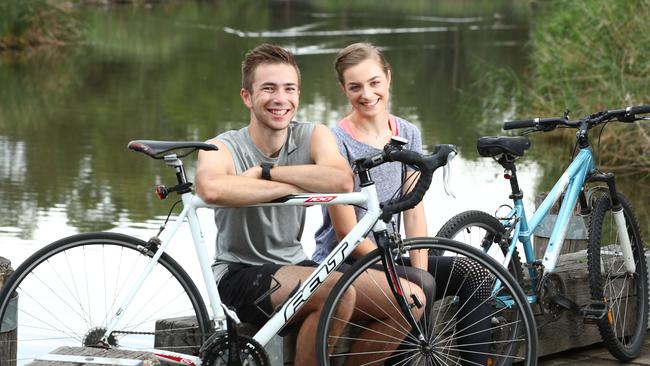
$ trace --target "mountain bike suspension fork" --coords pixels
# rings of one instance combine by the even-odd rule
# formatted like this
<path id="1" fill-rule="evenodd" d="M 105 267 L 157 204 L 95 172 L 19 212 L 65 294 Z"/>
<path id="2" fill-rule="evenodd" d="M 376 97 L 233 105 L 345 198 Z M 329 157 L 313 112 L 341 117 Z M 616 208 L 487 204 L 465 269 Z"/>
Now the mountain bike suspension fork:
<path id="1" fill-rule="evenodd" d="M 612 207 L 612 212 L 616 226 L 624 261 L 625 269 L 630 273 L 634 273 L 636 270 L 636 265 L 634 261 L 631 244 L 624 215 L 623 207 L 618 197 L 615 182 L 615 177 L 613 173 L 609 172 L 607 173 L 600 173 L 594 174 L 589 177 L 588 181 L 593 182 L 603 182 L 607 184 Z"/>

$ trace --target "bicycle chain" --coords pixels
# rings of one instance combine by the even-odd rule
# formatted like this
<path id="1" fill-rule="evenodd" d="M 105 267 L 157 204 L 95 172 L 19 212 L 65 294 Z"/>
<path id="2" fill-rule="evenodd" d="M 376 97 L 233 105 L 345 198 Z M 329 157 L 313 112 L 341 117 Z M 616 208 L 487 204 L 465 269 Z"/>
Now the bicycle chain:
<path id="1" fill-rule="evenodd" d="M 120 330 L 115 330 L 110 334 L 114 334 L 135 335 L 154 335 L 157 333 L 155 332 L 132 331 Z M 192 335 L 208 336 L 212 334 L 213 333 L 209 333 L 199 334 L 195 333 Z M 161 333 L 163 332 L 158 332 Z"/>
<path id="2" fill-rule="evenodd" d="M 155 335 L 155 332 L 145 332 L 131 331 L 115 330 L 110 334 L 117 334 L 136 335 Z"/>

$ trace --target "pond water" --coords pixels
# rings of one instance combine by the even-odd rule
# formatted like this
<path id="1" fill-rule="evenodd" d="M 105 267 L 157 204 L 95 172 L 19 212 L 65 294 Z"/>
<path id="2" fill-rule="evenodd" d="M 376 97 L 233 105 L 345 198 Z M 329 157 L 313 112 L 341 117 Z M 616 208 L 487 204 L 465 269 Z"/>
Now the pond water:
<path id="1" fill-rule="evenodd" d="M 526 47 L 531 20 L 527 6 L 516 2 L 442 1 L 433 6 L 427 2 L 360 1 L 353 4 L 326 1 L 270 2 L 225 1 L 212 3 L 186 2 L 140 7 L 91 8 L 79 10 L 89 36 L 85 45 L 0 57 L 0 255 L 11 259 L 15 267 L 30 253 L 50 242 L 73 233 L 103 230 L 118 231 L 146 239 L 156 233 L 173 201 L 160 201 L 154 193 L 155 184 L 174 184 L 174 173 L 162 164 L 125 149 L 132 139 L 204 140 L 226 130 L 245 126 L 249 116 L 239 96 L 241 59 L 247 50 L 262 42 L 276 43 L 295 52 L 302 71 L 302 89 L 297 120 L 323 122 L 331 127 L 349 108 L 336 82 L 332 65 L 337 50 L 354 41 L 371 41 L 383 49 L 394 70 L 390 110 L 421 127 L 425 148 L 440 143 L 458 144 L 461 154 L 454 162 L 454 199 L 443 194 L 441 178 L 436 178 L 426 198 L 429 231 L 433 234 L 455 213 L 472 208 L 492 212 L 508 199 L 508 185 L 501 177 L 501 168 L 491 161 L 477 158 L 475 143 L 477 136 L 499 133 L 501 120 L 516 117 L 505 113 L 501 119 L 485 118 L 482 101 L 489 99 L 489 91 L 475 86 L 494 67 L 507 67 L 519 74 L 526 66 Z M 522 161 L 519 177 L 530 206 L 552 158 L 536 155 Z M 304 241 L 307 252 L 313 247 L 312 234 L 320 222 L 318 210 L 311 208 Z M 208 243 L 215 230 L 208 211 L 202 215 Z M 188 157 L 186 165 L 193 176 L 194 160 Z M 571 152 L 564 152 L 562 162 L 567 163 Z M 182 242 L 176 250 L 183 252 Z"/>

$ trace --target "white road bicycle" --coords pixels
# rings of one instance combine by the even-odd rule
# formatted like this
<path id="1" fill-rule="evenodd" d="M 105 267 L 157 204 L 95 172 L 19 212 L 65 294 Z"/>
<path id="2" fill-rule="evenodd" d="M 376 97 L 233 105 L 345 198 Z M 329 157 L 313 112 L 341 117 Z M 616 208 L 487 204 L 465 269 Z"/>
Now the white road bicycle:
<path id="1" fill-rule="evenodd" d="M 421 201 L 431 182 L 433 172 L 456 153 L 453 145 L 437 145 L 431 155 L 422 155 L 402 148 L 405 141 L 395 138 L 378 154 L 355 162 L 355 169 L 362 187 L 360 192 L 340 194 L 297 194 L 260 205 L 296 205 L 301 206 L 343 204 L 365 205 L 367 213 L 330 254 L 270 317 L 267 323 L 251 338 L 237 334 L 237 315 L 221 303 L 196 211 L 201 208 L 213 209 L 192 192 L 180 159 L 197 150 L 216 150 L 215 146 L 200 142 L 153 141 L 141 140 L 129 142 L 129 148 L 165 162 L 176 170 L 177 184 L 171 187 L 158 186 L 157 191 L 162 199 L 174 191 L 180 195 L 183 209 L 168 227 L 147 241 L 117 233 L 99 232 L 74 235 L 49 244 L 32 255 L 17 268 L 0 292 L 0 324 L 17 332 L 17 341 L 9 346 L 16 348 L 17 360 L 1 354 L 0 361 L 20 364 L 63 357 L 73 361 L 75 356 L 56 356 L 61 347 L 96 347 L 148 351 L 163 360 L 188 365 L 267 365 L 269 361 L 263 346 L 284 327 L 324 280 L 334 272 L 369 233 L 373 233 L 378 249 L 355 263 L 339 280 L 324 305 L 317 335 L 317 355 L 320 365 L 335 365 L 354 355 L 346 343 L 352 341 L 401 343 L 400 350 L 377 356 L 380 361 L 392 359 L 399 352 L 399 364 L 432 365 L 464 364 L 463 355 L 471 353 L 474 345 L 461 341 L 468 331 L 460 328 L 459 310 L 464 306 L 449 286 L 436 288 L 436 304 L 417 320 L 411 309 L 422 307 L 423 299 L 409 298 L 403 284 L 419 283 L 414 279 L 399 279 L 397 268 L 407 259 L 409 250 L 420 249 L 450 257 L 456 262 L 473 262 L 487 272 L 480 285 L 494 289 L 479 302 L 489 307 L 490 326 L 480 331 L 489 333 L 489 357 L 495 366 L 521 362 L 525 365 L 536 365 L 536 338 L 534 319 L 525 295 L 511 275 L 498 263 L 479 250 L 448 239 L 430 237 L 401 239 L 398 234 L 388 234 L 387 225 L 394 213 L 414 207 Z M 331 328 L 341 320 L 334 317 L 341 296 L 361 277 L 374 268 L 385 271 L 389 290 L 383 292 L 401 318 L 402 328 L 392 330 L 390 335 L 363 335 L 364 321 L 354 316 L 344 324 L 344 335 L 332 335 Z M 380 204 L 369 170 L 389 161 L 403 162 L 421 173 L 410 193 Z M 166 251 L 171 240 L 186 220 L 189 225 L 208 298 L 208 307 L 192 279 Z M 161 326 L 160 319 L 172 319 L 172 327 Z M 179 332 L 186 334 L 179 343 Z"/>

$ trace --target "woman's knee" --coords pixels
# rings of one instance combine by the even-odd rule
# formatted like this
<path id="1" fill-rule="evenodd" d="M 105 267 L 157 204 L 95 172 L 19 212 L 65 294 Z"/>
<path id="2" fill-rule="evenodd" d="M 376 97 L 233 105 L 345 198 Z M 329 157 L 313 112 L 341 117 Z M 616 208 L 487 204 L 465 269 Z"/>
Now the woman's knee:
<path id="1" fill-rule="evenodd" d="M 350 286 L 343 294 L 340 298 L 338 302 L 338 306 L 336 308 L 337 317 L 347 319 L 351 318 L 352 314 L 354 311 L 356 303 L 356 299 L 357 295 L 356 290 L 354 286 Z"/>

